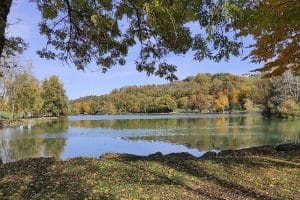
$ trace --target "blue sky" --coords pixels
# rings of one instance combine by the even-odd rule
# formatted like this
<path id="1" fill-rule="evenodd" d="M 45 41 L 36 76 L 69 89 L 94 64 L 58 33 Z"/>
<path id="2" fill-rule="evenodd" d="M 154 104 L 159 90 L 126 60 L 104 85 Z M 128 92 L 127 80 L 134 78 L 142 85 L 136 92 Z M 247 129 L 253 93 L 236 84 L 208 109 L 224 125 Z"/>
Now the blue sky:
<path id="1" fill-rule="evenodd" d="M 22 55 L 21 59 L 26 61 L 30 59 L 33 63 L 33 72 L 38 79 L 42 80 L 53 75 L 58 75 L 65 87 L 68 97 L 71 99 L 89 95 L 99 95 L 108 93 L 113 89 L 131 85 L 158 84 L 167 83 L 167 80 L 152 76 L 149 77 L 144 73 L 137 72 L 135 68 L 134 62 L 138 55 L 138 49 L 132 49 L 127 59 L 127 64 L 124 66 L 117 66 L 110 70 L 104 74 L 100 72 L 94 72 L 90 70 L 82 71 L 78 71 L 75 67 L 64 64 L 60 61 L 57 61 L 41 59 L 36 53 L 36 51 L 44 47 L 46 43 L 45 37 L 39 34 L 38 23 L 40 19 L 40 15 L 34 3 L 31 3 L 27 0 L 15 0 L 9 16 L 9 23 L 15 23 L 19 19 L 22 21 L 10 27 L 9 34 L 11 35 L 23 37 L 29 45 L 28 50 Z M 227 62 L 216 63 L 207 59 L 201 62 L 194 61 L 192 53 L 181 56 L 177 56 L 171 55 L 166 58 L 167 62 L 178 66 L 178 70 L 176 74 L 180 80 L 181 79 L 199 73 L 210 73 L 227 72 L 235 74 L 240 74 L 247 73 L 252 69 L 258 68 L 257 66 L 247 61 L 241 61 L 242 57 L 232 58 Z M 94 70 L 97 66 L 90 66 Z"/>

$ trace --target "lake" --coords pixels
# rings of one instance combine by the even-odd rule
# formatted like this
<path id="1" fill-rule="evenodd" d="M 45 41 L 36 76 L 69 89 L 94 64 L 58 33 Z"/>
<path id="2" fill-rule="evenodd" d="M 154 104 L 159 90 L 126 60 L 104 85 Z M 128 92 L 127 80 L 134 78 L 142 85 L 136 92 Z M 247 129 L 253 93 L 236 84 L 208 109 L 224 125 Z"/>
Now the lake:
<path id="1" fill-rule="evenodd" d="M 299 142 L 300 134 L 300 120 L 272 119 L 264 118 L 259 115 L 198 114 L 173 114 L 171 115 L 110 115 L 88 116 L 73 116 L 36 125 L 23 126 L 14 128 L 0 129 L 0 151 L 3 162 L 8 162 L 26 158 L 37 157 L 50 157 L 54 156 L 63 159 L 82 156 L 93 157 L 98 157 L 106 153 L 126 153 L 140 155 L 148 155 L 159 151 L 165 154 L 176 152 L 187 152 L 199 157 L 207 151 L 219 151 L 223 149 L 235 149 L 272 144 L 291 142 Z"/>

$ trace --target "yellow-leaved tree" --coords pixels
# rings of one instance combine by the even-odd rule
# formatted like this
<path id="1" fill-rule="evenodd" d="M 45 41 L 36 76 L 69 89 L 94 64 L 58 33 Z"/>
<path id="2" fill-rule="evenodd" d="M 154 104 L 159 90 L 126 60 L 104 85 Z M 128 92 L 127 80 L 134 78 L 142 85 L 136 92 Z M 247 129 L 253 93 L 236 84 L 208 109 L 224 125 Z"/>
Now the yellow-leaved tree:
<path id="1" fill-rule="evenodd" d="M 229 101 L 227 95 L 223 94 L 224 93 L 219 93 L 217 98 L 216 99 L 214 103 L 215 103 L 215 109 L 219 112 L 224 112 L 224 110 L 228 107 L 229 103 Z"/>

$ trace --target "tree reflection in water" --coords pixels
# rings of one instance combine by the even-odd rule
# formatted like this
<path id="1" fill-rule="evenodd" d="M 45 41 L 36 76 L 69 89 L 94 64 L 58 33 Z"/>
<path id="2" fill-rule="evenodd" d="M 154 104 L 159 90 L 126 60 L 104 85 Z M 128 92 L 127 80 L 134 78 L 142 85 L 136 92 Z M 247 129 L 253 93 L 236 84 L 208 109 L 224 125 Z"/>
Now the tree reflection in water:
<path id="1" fill-rule="evenodd" d="M 57 137 L 57 135 L 65 133 L 68 129 L 69 125 L 69 122 L 67 118 L 56 120 L 43 123 L 31 126 L 31 125 L 20 127 L 3 130 L 0 136 L 0 151 L 3 162 L 18 160 L 31 157 L 59 157 L 64 150 L 65 144 L 65 137 Z M 6 137 L 7 134 L 10 137 Z"/>
<path id="2" fill-rule="evenodd" d="M 169 115 L 164 116 L 152 115 L 123 115 L 121 116 L 94 116 L 102 119 L 92 120 L 93 116 L 76 116 L 76 119 L 68 118 L 31 126 L 0 130 L 0 151 L 3 162 L 12 161 L 30 157 L 51 156 L 66 158 L 80 156 L 93 156 L 97 157 L 104 153 L 112 152 L 119 153 L 135 153 L 139 155 L 145 155 L 159 151 L 163 151 L 169 153 L 176 151 L 201 152 L 209 150 L 230 149 L 291 142 L 299 142 L 300 130 L 300 120 L 264 119 L 259 115 Z"/>

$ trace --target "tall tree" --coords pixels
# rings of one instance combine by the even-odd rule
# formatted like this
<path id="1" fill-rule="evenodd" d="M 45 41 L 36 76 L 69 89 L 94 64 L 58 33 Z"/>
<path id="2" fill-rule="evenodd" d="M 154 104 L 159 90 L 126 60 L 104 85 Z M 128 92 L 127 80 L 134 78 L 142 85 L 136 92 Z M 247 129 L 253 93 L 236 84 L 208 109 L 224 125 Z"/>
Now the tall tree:
<path id="1" fill-rule="evenodd" d="M 15 103 L 19 112 L 23 112 L 27 115 L 30 114 L 30 116 L 35 115 L 39 113 L 42 106 L 41 89 L 39 83 L 39 81 L 32 75 L 28 72 L 24 72 L 16 77 L 15 84 L 14 82 L 15 88 L 14 97 Z"/>
<path id="2" fill-rule="evenodd" d="M 4 99 L 9 105 L 11 109 L 10 110 L 12 114 L 12 117 L 14 120 L 17 109 L 17 105 L 16 104 L 17 99 L 16 92 L 17 84 L 16 80 L 19 75 L 25 72 L 25 71 L 30 66 L 26 66 L 26 68 L 23 68 L 21 63 L 18 57 L 7 57 L 5 61 L 1 60 L 1 64 L 6 67 L 0 68 L 0 72 L 6 71 L 5 72 L 5 76 L 0 76 L 1 81 L 3 82 L 2 86 L 3 86 L 2 90 L 2 94 Z M 9 63 L 14 67 L 8 67 L 7 63 Z"/>
<path id="3" fill-rule="evenodd" d="M 42 93 L 43 105 L 42 110 L 44 114 L 52 116 L 59 116 L 66 115 L 68 111 L 68 101 L 63 84 L 60 82 L 58 76 L 51 76 L 50 78 L 43 81 L 42 88 Z"/>
<path id="4" fill-rule="evenodd" d="M 12 0 L 3 0 L 0 4 L 0 58 L 2 55 L 5 43 L 5 31 L 7 24 L 7 17 L 9 13 L 12 4 Z"/>

